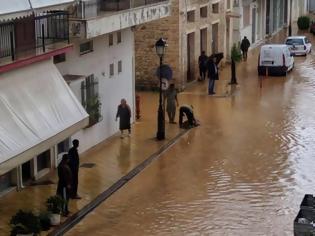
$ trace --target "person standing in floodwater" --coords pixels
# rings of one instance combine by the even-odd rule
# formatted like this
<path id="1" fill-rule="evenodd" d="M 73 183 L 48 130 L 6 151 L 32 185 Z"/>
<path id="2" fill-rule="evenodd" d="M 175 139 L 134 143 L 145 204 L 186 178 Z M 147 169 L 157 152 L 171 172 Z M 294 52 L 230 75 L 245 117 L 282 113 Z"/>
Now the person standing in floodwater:
<path id="1" fill-rule="evenodd" d="M 166 110 L 168 114 L 169 119 L 169 123 L 172 124 L 176 124 L 175 120 L 176 110 L 176 106 L 178 106 L 179 105 L 177 97 L 177 92 L 174 84 L 171 84 L 169 88 L 166 92 L 166 102 L 167 100 Z"/>
<path id="2" fill-rule="evenodd" d="M 206 55 L 205 51 L 202 51 L 202 52 L 198 59 L 199 68 L 200 80 L 205 80 L 206 76 L 207 69 L 207 65 L 208 57 Z"/>
<path id="3" fill-rule="evenodd" d="M 121 138 L 123 138 L 123 132 L 124 130 L 128 130 L 128 136 L 130 136 L 131 132 L 130 117 L 131 119 L 131 112 L 130 108 L 125 99 L 121 99 L 121 102 L 119 106 L 118 107 L 116 117 L 116 122 L 119 116 L 120 121 L 119 126 L 119 128 L 121 132 Z"/>
<path id="4" fill-rule="evenodd" d="M 247 60 L 247 56 L 248 48 L 250 47 L 250 43 L 246 36 L 245 35 L 242 41 L 241 40 L 241 44 L 240 46 L 243 56 L 243 60 L 245 61 Z"/>

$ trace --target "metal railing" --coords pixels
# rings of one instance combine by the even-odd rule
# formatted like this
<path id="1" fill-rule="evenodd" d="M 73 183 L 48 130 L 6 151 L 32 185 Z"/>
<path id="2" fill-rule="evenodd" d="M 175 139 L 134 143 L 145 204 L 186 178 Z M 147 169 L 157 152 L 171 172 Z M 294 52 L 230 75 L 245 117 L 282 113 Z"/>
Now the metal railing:
<path id="1" fill-rule="evenodd" d="M 67 41 L 69 44 L 69 18 L 68 13 L 63 11 L 61 12 L 56 12 L 44 13 L 37 16 L 32 16 L 26 20 L 31 23 L 28 26 L 30 30 L 28 32 L 28 28 L 25 28 L 23 33 L 24 37 L 22 39 L 20 31 L 22 27 L 17 27 L 23 23 L 23 20 L 13 21 L 8 23 L 0 24 L 0 58 L 9 57 L 13 60 L 16 60 L 16 55 L 22 52 L 42 47 L 41 48 L 44 53 L 46 50 L 46 46 L 50 44 L 63 41 Z M 30 42 L 23 44 L 23 42 L 25 37 Z M 24 47 L 18 47 L 21 43 Z"/>

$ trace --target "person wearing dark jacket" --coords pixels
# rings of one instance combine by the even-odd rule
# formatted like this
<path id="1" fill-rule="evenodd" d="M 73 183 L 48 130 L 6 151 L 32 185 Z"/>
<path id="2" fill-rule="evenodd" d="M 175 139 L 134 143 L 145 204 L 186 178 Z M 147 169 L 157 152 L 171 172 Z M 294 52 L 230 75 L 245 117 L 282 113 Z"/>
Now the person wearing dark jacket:
<path id="1" fill-rule="evenodd" d="M 247 55 L 248 49 L 250 47 L 250 43 L 246 36 L 245 35 L 242 41 L 241 40 L 241 44 L 240 46 L 243 56 L 244 61 L 248 60 L 247 59 Z"/>
<path id="2" fill-rule="evenodd" d="M 179 110 L 179 127 L 181 128 L 188 129 L 197 126 L 198 124 L 194 116 L 193 109 L 193 107 L 188 105 L 182 105 Z M 187 121 L 183 122 L 183 119 L 185 115 L 187 119 Z"/>
<path id="3" fill-rule="evenodd" d="M 116 117 L 116 122 L 119 116 L 120 121 L 119 124 L 119 128 L 121 132 L 121 138 L 123 138 L 123 132 L 124 130 L 128 130 L 128 134 L 130 137 L 131 129 L 130 121 L 131 117 L 131 112 L 130 108 L 125 99 L 121 99 L 121 103 L 118 107 Z"/>
<path id="4" fill-rule="evenodd" d="M 78 149 L 77 149 L 79 146 L 79 140 L 75 139 L 72 141 L 73 147 L 69 149 L 68 153 L 69 157 L 69 165 L 72 172 L 72 183 L 71 187 L 72 189 L 72 193 L 70 197 L 73 199 L 81 199 L 77 192 L 78 190 L 78 175 L 80 162 L 79 159 Z"/>
<path id="5" fill-rule="evenodd" d="M 207 64 L 208 58 L 205 53 L 205 51 L 202 51 L 201 55 L 199 57 L 198 62 L 199 66 L 200 80 L 205 80 L 207 68 Z"/>
<path id="6" fill-rule="evenodd" d="M 57 190 L 56 194 L 65 200 L 65 203 L 63 207 L 62 213 L 66 216 L 69 214 L 68 205 L 70 195 L 71 191 L 72 179 L 72 175 L 71 170 L 68 164 L 69 162 L 69 158 L 68 154 L 64 154 L 60 163 L 58 167 L 58 179 L 59 177 L 58 183 Z"/>
<path id="7" fill-rule="evenodd" d="M 216 57 L 210 57 L 208 61 L 208 75 L 209 79 L 208 94 L 211 95 L 215 94 L 214 89 L 215 84 L 215 80 L 218 80 L 219 78 L 218 72 L 218 68 L 216 64 Z"/>

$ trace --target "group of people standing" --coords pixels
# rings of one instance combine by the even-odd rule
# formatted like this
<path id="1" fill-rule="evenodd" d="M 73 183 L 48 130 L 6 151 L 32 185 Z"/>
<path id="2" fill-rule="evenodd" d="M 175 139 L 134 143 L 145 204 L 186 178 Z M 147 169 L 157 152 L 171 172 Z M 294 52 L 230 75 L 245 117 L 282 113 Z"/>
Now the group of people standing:
<path id="1" fill-rule="evenodd" d="M 217 58 L 214 56 L 212 56 L 208 57 L 205 52 L 206 51 L 202 51 L 201 55 L 200 55 L 198 60 L 199 68 L 200 79 L 199 80 L 203 81 L 207 76 L 209 80 L 208 90 L 208 94 L 210 95 L 214 95 L 215 93 L 214 89 L 215 87 L 215 81 L 218 80 L 219 80 L 219 75 L 218 71 Z"/>
<path id="2" fill-rule="evenodd" d="M 78 155 L 79 140 L 75 139 L 72 141 L 73 147 L 69 149 L 68 153 L 63 155 L 62 159 L 58 167 L 58 175 L 59 181 L 58 179 L 57 193 L 55 193 L 66 201 L 63 208 L 63 215 L 67 216 L 69 214 L 68 205 L 69 199 L 82 199 L 78 194 L 78 183 L 79 163 L 79 153 Z"/>

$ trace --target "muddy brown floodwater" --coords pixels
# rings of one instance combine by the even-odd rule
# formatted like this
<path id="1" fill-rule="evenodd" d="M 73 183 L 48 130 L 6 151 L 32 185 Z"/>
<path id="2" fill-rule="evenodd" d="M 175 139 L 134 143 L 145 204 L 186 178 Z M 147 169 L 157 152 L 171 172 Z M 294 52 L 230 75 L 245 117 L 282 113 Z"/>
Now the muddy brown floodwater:
<path id="1" fill-rule="evenodd" d="M 229 66 L 222 71 L 216 97 L 206 96 L 206 84 L 196 83 L 179 96 L 180 103 L 193 104 L 197 116 L 202 126 L 193 129 L 183 137 L 157 160 L 74 227 L 67 235 L 234 235 L 273 235 L 277 236 L 293 235 L 293 221 L 299 209 L 299 205 L 305 193 L 315 193 L 315 56 L 313 52 L 306 57 L 295 57 L 295 69 L 285 77 L 271 77 L 263 79 L 263 85 L 260 90 L 256 68 L 257 64 L 257 50 L 250 53 L 248 61 L 239 64 L 237 70 L 239 85 L 233 89 L 233 95 L 225 97 L 226 84 L 230 76 Z M 314 39 L 310 36 L 314 46 Z"/>

